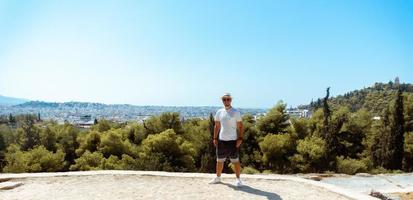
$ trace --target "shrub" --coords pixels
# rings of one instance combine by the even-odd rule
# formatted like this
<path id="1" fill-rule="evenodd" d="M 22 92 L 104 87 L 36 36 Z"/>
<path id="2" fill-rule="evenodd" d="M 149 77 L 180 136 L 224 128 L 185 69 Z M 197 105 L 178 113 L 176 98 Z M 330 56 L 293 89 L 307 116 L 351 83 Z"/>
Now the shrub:
<path id="1" fill-rule="evenodd" d="M 270 168 L 278 172 L 284 172 L 288 167 L 289 162 L 288 158 L 295 150 L 294 143 L 293 139 L 290 134 L 270 134 L 265 136 L 259 144 L 261 150 L 263 154 L 263 159 L 264 163 L 269 165 Z"/>
<path id="2" fill-rule="evenodd" d="M 139 165 L 138 167 L 138 163 L 135 159 L 128 155 L 124 154 L 123 153 L 122 158 L 120 161 L 121 169 L 124 170 L 140 170 Z"/>
<path id="3" fill-rule="evenodd" d="M 372 175 L 373 174 L 379 174 L 390 173 L 391 171 L 386 169 L 382 167 L 378 167 L 371 170 Z"/>
<path id="4" fill-rule="evenodd" d="M 51 172 L 58 171 L 62 170 L 65 164 L 64 160 L 65 154 L 62 150 L 59 150 L 55 153 L 49 151 L 43 146 L 39 146 L 29 150 L 30 151 L 21 151 L 17 145 L 11 145 L 8 149 L 8 151 L 5 156 L 6 164 L 4 168 L 4 172 L 18 173 L 23 172 Z"/>
<path id="5" fill-rule="evenodd" d="M 113 155 L 112 155 L 108 158 L 103 160 L 102 165 L 102 169 L 109 170 L 121 170 L 122 168 L 121 164 L 120 166 L 120 161 L 118 157 Z"/>
<path id="6" fill-rule="evenodd" d="M 318 160 L 324 157 L 326 149 L 325 148 L 325 142 L 322 138 L 315 136 L 310 136 L 312 137 L 307 137 L 303 140 L 299 140 L 298 143 L 297 148 L 297 152 L 307 158 L 308 158 L 313 161 L 314 160 Z"/>
<path id="7" fill-rule="evenodd" d="M 297 150 L 297 154 L 289 158 L 295 171 L 304 172 L 317 172 L 323 168 L 323 159 L 326 155 L 325 141 L 320 137 L 313 135 L 314 136 L 309 136 L 304 139 L 298 141 Z"/>
<path id="8" fill-rule="evenodd" d="M 365 163 L 361 160 L 354 159 L 350 158 L 344 158 L 343 156 L 339 156 L 338 158 L 337 156 L 337 172 L 342 173 L 353 175 L 354 174 L 362 172 L 367 172 L 367 167 Z"/>
<path id="9" fill-rule="evenodd" d="M 246 167 L 242 168 L 242 173 L 247 174 L 256 174 L 260 173 L 258 170 L 252 167 Z"/>
<path id="10" fill-rule="evenodd" d="M 192 145 L 181 137 L 177 136 L 173 129 L 169 129 L 159 134 L 150 135 L 141 143 L 141 150 L 139 156 L 140 160 L 139 161 L 143 169 L 148 170 L 153 170 L 176 171 L 191 171 L 195 169 L 193 156 L 194 152 Z M 148 163 L 142 161 L 144 161 L 150 162 Z"/>
<path id="11" fill-rule="evenodd" d="M 102 167 L 104 160 L 103 154 L 99 152 L 95 152 L 91 153 L 90 151 L 86 150 L 86 152 L 80 157 L 76 159 L 75 160 L 75 164 L 74 164 L 70 166 L 70 170 L 79 170 L 83 171 L 92 170 L 98 170 L 102 169 Z"/>

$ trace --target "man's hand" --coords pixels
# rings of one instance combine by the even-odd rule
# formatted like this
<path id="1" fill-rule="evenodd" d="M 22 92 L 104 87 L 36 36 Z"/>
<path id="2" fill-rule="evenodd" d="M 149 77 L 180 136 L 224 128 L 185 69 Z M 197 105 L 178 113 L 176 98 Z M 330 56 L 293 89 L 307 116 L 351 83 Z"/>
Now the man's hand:
<path id="1" fill-rule="evenodd" d="M 239 138 L 236 142 L 236 147 L 239 148 L 242 142 L 241 138 L 240 140 Z"/>
<path id="2" fill-rule="evenodd" d="M 216 148 L 218 144 L 218 140 L 217 139 L 213 139 L 213 143 Z"/>

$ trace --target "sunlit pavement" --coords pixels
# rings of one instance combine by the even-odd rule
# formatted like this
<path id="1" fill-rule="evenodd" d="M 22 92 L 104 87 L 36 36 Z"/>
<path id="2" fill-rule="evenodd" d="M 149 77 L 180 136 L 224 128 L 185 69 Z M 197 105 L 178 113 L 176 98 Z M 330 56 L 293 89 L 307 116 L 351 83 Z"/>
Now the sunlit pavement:
<path id="1" fill-rule="evenodd" d="M 377 191 L 381 193 L 402 193 L 413 192 L 413 173 L 405 173 L 403 174 L 385 174 L 373 175 L 363 174 L 352 176 L 336 176 L 324 178 L 320 181 L 322 182 L 332 184 L 344 188 L 362 193 L 369 193 L 372 191 Z"/>

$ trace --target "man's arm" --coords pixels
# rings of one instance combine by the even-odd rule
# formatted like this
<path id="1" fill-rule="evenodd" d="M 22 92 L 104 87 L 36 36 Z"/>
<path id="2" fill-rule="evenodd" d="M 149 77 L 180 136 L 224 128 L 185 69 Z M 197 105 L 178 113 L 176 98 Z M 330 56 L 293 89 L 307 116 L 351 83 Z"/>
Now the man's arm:
<path id="1" fill-rule="evenodd" d="M 237 123 L 237 127 L 238 139 L 243 139 L 244 132 L 243 125 L 242 121 L 238 122 Z"/>
<path id="2" fill-rule="evenodd" d="M 214 135 L 213 142 L 215 146 L 217 145 L 218 137 L 221 126 L 221 125 L 220 121 L 215 121 L 214 131 Z"/>
<path id="3" fill-rule="evenodd" d="M 238 136 L 237 141 L 237 146 L 238 148 L 241 144 L 243 140 L 244 131 L 243 126 L 243 125 L 242 121 L 238 121 L 240 122 L 237 122 L 237 132 Z"/>

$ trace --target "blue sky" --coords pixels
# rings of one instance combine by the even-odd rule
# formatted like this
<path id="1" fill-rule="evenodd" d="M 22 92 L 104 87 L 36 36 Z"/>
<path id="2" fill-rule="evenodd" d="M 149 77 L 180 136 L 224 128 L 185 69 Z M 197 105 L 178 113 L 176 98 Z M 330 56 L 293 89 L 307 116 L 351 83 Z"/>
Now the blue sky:
<path id="1" fill-rule="evenodd" d="M 372 85 L 376 82 L 387 82 L 399 76 L 402 82 L 413 83 L 413 1 L 401 0 L 389 0 L 303 1 L 291 0 L 275 1 L 136 1 L 46 1 L 0 1 L 0 94 L 10 96 L 49 101 L 87 101 L 107 103 L 124 103 L 142 105 L 220 105 L 219 95 L 227 91 L 233 93 L 235 106 L 268 108 L 281 99 L 290 105 L 304 104 L 324 95 L 326 87 L 331 86 L 331 93 L 335 95 Z"/>

